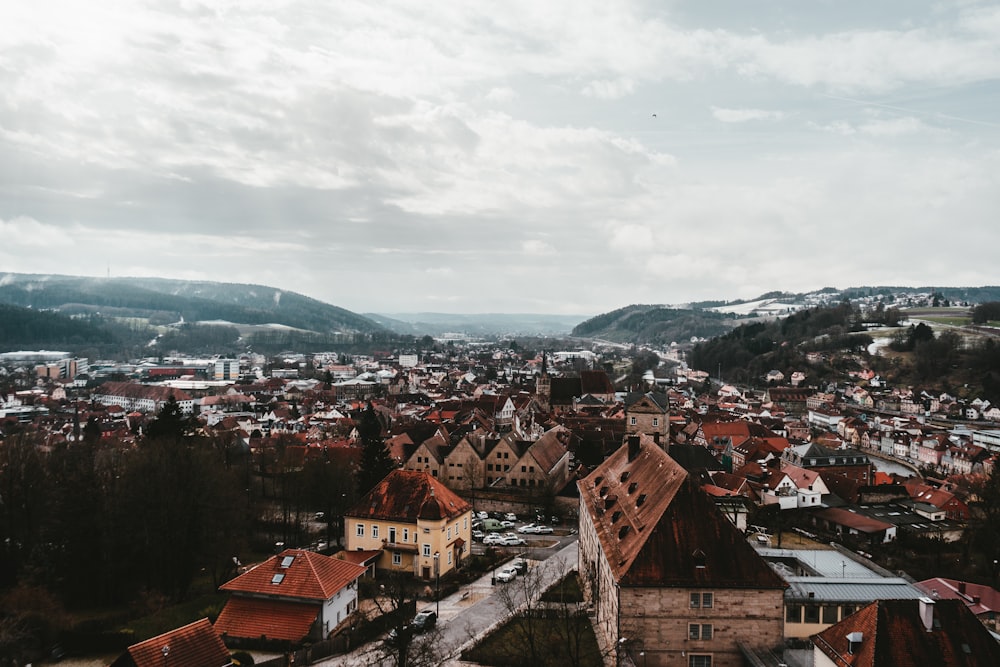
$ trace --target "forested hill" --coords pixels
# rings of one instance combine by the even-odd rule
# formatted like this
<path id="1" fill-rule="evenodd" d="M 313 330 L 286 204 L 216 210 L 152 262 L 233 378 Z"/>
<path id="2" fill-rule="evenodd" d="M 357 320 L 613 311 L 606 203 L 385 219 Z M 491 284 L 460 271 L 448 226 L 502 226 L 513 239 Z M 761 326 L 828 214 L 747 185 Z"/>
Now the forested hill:
<path id="1" fill-rule="evenodd" d="M 320 333 L 345 332 L 381 332 L 383 328 L 371 320 L 341 308 L 295 293 L 264 286 L 145 278 L 99 278 L 18 274 L 5 274 L 0 279 L 0 302 L 29 308 L 54 310 L 67 315 L 100 314 L 105 317 L 140 318 L 155 326 L 177 322 L 224 321 L 228 323 L 252 325 L 275 324 Z"/>
<path id="2" fill-rule="evenodd" d="M 41 347 L 56 348 L 75 347 L 83 345 L 104 345 L 113 343 L 114 337 L 109 331 L 86 320 L 74 319 L 52 312 L 41 312 L 26 308 L 0 303 L 0 350 L 35 349 Z"/>
<path id="3" fill-rule="evenodd" d="M 656 305 L 641 305 L 635 304 L 593 317 L 576 326 L 572 331 L 573 336 L 605 339 L 613 342 L 668 345 L 675 341 L 687 340 L 693 337 L 708 338 L 720 335 L 730 330 L 735 324 L 732 315 L 705 310 L 682 309 Z"/>

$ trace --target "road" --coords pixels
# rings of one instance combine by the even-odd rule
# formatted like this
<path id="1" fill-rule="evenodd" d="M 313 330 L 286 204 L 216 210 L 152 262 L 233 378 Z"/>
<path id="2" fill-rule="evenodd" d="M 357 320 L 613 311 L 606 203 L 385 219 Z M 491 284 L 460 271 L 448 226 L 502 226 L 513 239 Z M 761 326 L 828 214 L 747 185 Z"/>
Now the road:
<path id="1" fill-rule="evenodd" d="M 461 664 L 458 657 L 463 649 L 473 644 L 508 619 L 511 607 L 524 608 L 528 594 L 535 601 L 546 589 L 576 567 L 578 555 L 577 535 L 573 534 L 561 538 L 559 543 L 547 549 L 537 549 L 546 558 L 538 560 L 529 559 L 529 566 L 532 570 L 531 586 L 517 586 L 518 580 L 507 584 L 491 584 L 492 573 L 488 573 L 460 591 L 440 601 L 437 607 L 439 615 L 437 630 L 432 637 L 436 650 L 444 654 L 441 664 L 454 666 Z M 380 639 L 345 655 L 335 657 L 315 664 L 331 667 L 354 667 L 360 665 L 393 665 L 392 661 L 382 655 Z M 501 587 L 505 587 L 510 600 L 502 600 L 498 593 Z M 434 609 L 434 603 L 421 604 L 421 609 Z"/>

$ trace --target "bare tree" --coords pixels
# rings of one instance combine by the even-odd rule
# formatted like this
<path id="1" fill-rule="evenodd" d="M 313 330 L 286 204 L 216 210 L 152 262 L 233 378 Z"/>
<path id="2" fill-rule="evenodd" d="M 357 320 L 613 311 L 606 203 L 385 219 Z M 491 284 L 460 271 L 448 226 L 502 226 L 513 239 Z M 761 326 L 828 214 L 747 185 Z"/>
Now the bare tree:
<path id="1" fill-rule="evenodd" d="M 412 623 L 415 613 L 420 585 L 407 574 L 398 572 L 391 572 L 386 574 L 373 601 L 381 616 L 389 620 L 389 632 L 385 640 L 378 643 L 369 656 L 369 665 L 393 665 L 397 667 L 432 667 L 442 664 L 449 653 L 449 648 L 443 644 L 441 634 L 436 626 L 425 632 L 420 632 Z"/>

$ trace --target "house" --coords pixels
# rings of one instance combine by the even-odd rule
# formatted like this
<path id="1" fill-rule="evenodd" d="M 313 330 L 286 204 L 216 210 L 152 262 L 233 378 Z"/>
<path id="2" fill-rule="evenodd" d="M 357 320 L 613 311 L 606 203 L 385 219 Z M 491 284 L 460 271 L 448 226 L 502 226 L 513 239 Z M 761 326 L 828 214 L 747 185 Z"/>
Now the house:
<path id="1" fill-rule="evenodd" d="M 927 667 L 986 667 L 1000 664 L 1000 645 L 966 607 L 962 601 L 922 598 L 917 600 L 876 600 L 842 621 L 811 637 L 815 667 Z"/>
<path id="2" fill-rule="evenodd" d="M 128 647 L 124 653 L 111 663 L 111 667 L 163 667 L 167 665 L 209 667 L 228 667 L 233 664 L 229 652 L 217 631 L 206 617 L 200 620 Z"/>
<path id="3" fill-rule="evenodd" d="M 349 551 L 383 551 L 376 567 L 383 569 L 410 573 L 426 581 L 437 575 L 444 575 L 454 569 L 466 554 L 471 543 L 471 506 L 431 475 L 420 471 L 394 470 L 346 512 L 344 518 L 346 544 Z"/>
<path id="4" fill-rule="evenodd" d="M 692 477 L 648 436 L 630 435 L 622 446 L 580 482 L 579 570 L 584 583 L 586 599 L 593 604 L 599 644 L 617 649 L 619 661 L 636 660 L 641 650 L 643 662 L 650 667 L 696 664 L 717 667 L 743 665 L 741 645 L 771 648 L 782 642 L 783 595 L 786 584 L 761 558 Z"/>
<path id="5" fill-rule="evenodd" d="M 367 571 L 364 566 L 301 549 L 288 549 L 220 586 L 220 590 L 232 593 L 215 623 L 216 630 L 232 645 L 265 639 L 298 643 L 323 639 L 344 625 L 358 607 L 357 581 Z"/>
<path id="6" fill-rule="evenodd" d="M 922 581 L 915 584 L 931 599 L 961 599 L 973 614 L 989 629 L 993 632 L 997 632 L 1000 627 L 1000 591 L 986 585 L 938 577 Z"/>
<path id="7" fill-rule="evenodd" d="M 665 439 L 669 432 L 669 399 L 666 394 L 651 392 L 630 394 L 625 400 L 626 432 L 630 434 L 640 434 L 656 435 Z"/>

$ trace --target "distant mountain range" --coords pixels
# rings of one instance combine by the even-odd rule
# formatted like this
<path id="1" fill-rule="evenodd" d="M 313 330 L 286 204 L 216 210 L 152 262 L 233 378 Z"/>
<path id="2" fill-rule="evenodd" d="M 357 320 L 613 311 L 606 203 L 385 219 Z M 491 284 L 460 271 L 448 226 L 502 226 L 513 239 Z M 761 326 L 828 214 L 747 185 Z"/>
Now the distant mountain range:
<path id="1" fill-rule="evenodd" d="M 722 335 L 739 324 L 755 318 L 771 319 L 803 308 L 843 302 L 880 302 L 900 308 L 936 305 L 971 305 L 1000 300 L 1000 287 L 939 288 L 935 287 L 859 287 L 842 290 L 830 288 L 802 294 L 772 292 L 751 300 L 698 302 L 680 305 L 631 305 L 587 319 L 585 315 L 396 313 L 362 315 L 292 292 L 266 286 L 153 278 L 105 278 L 9 273 L 0 275 L 0 304 L 11 306 L 3 311 L 6 326 L 0 327 L 0 351 L 42 345 L 91 345 L 122 354 L 158 344 L 161 351 L 222 348 L 219 352 L 292 349 L 307 351 L 373 337 L 386 344 L 397 338 L 429 336 L 439 338 L 452 333 L 474 338 L 547 336 L 602 339 L 620 343 L 663 344 Z"/>

